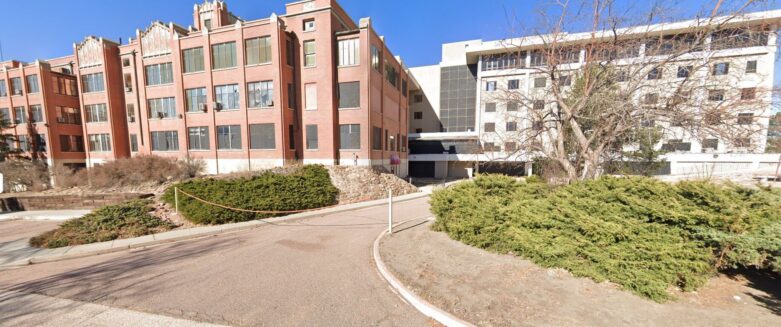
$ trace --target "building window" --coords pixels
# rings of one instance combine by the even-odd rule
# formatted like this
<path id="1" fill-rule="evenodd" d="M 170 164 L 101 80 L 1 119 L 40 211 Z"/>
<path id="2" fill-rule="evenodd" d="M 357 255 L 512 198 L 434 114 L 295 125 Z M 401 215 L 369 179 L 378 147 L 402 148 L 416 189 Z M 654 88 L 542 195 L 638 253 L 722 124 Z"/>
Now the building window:
<path id="1" fill-rule="evenodd" d="M 533 111 L 534 110 L 544 110 L 545 108 L 545 101 L 543 100 L 534 100 L 532 104 Z"/>
<path id="2" fill-rule="evenodd" d="M 12 95 L 16 96 L 24 94 L 23 93 L 23 86 L 21 80 L 21 78 L 15 77 L 17 78 L 12 78 L 10 79 L 11 85 Z"/>
<path id="3" fill-rule="evenodd" d="M 26 112 L 25 107 L 21 106 L 19 107 L 14 107 L 14 123 L 17 124 L 23 124 L 27 123 L 27 116 Z"/>
<path id="4" fill-rule="evenodd" d="M 128 58 L 123 58 L 122 61 L 122 66 L 125 67 L 129 67 L 130 65 L 130 59 Z"/>
<path id="5" fill-rule="evenodd" d="M 656 67 L 652 69 L 651 69 L 648 74 L 647 77 L 648 80 L 657 80 L 661 79 L 662 75 L 662 71 L 661 68 L 657 67 Z"/>
<path id="6" fill-rule="evenodd" d="M 8 108 L 0 108 L 0 122 L 6 123 L 10 123 L 11 121 L 11 116 L 10 112 Z"/>
<path id="7" fill-rule="evenodd" d="M 191 73 L 204 71 L 205 68 L 204 65 L 203 48 L 201 47 L 186 49 L 182 51 L 183 61 L 183 73 Z"/>
<path id="8" fill-rule="evenodd" d="M 679 78 L 688 78 L 693 69 L 693 66 L 680 66 L 678 67 L 677 76 Z"/>
<path id="9" fill-rule="evenodd" d="M 240 99 L 238 88 L 238 84 L 232 84 L 228 85 L 223 85 L 215 86 L 215 100 L 219 105 L 219 109 L 224 110 L 235 110 L 239 109 L 240 105 L 239 103 Z"/>
<path id="10" fill-rule="evenodd" d="M 360 124 L 340 124 L 340 150 L 357 150 L 361 148 L 360 143 Z"/>
<path id="11" fill-rule="evenodd" d="M 151 132 L 152 151 L 179 151 L 178 138 L 178 131 L 159 131 L 157 132 Z"/>
<path id="12" fill-rule="evenodd" d="M 657 104 L 659 100 L 659 96 L 658 93 L 647 93 L 649 94 L 645 94 L 643 99 L 643 103 L 647 105 L 653 105 Z"/>
<path id="13" fill-rule="evenodd" d="M 683 140 L 679 139 L 671 139 L 666 143 L 662 145 L 662 149 L 668 151 L 680 152 L 684 152 L 691 151 L 691 143 L 689 142 L 683 142 Z"/>
<path id="14" fill-rule="evenodd" d="M 483 147 L 484 151 L 491 152 L 493 152 L 497 150 L 493 142 L 484 142 Z"/>
<path id="15" fill-rule="evenodd" d="M 19 148 L 18 149 L 23 152 L 26 152 L 30 150 L 29 137 L 26 135 L 20 135 L 16 137 L 19 144 Z"/>
<path id="16" fill-rule="evenodd" d="M 287 87 L 288 95 L 288 108 L 291 109 L 295 109 L 297 106 L 297 96 L 296 92 L 295 85 L 291 83 L 288 83 Z"/>
<path id="17" fill-rule="evenodd" d="M 505 146 L 505 152 L 515 152 L 517 149 L 517 144 L 514 142 L 505 142 L 504 148 Z"/>
<path id="18" fill-rule="evenodd" d="M 217 126 L 217 133 L 218 149 L 223 150 L 241 150 L 241 130 L 239 125 L 224 125 L 222 126 Z"/>
<path id="19" fill-rule="evenodd" d="M 534 79 L 534 88 L 542 88 L 546 87 L 547 83 L 547 78 L 545 77 L 539 77 Z"/>
<path id="20" fill-rule="evenodd" d="M 718 139 L 704 139 L 702 143 L 702 148 L 703 150 L 708 149 L 717 150 L 718 148 Z"/>
<path id="21" fill-rule="evenodd" d="M 757 71 L 757 61 L 755 60 L 749 60 L 751 61 L 747 61 L 746 70 L 745 68 L 745 73 L 756 73 Z"/>
<path id="22" fill-rule="evenodd" d="M 506 131 L 510 132 L 518 130 L 517 129 L 517 123 L 515 122 L 507 122 L 506 125 Z"/>
<path id="23" fill-rule="evenodd" d="M 737 123 L 740 125 L 749 125 L 753 123 L 753 113 L 740 113 L 738 114 Z"/>
<path id="24" fill-rule="evenodd" d="M 188 127 L 188 148 L 191 150 L 210 150 L 209 131 L 209 127 L 204 126 L 202 127 Z"/>
<path id="25" fill-rule="evenodd" d="M 205 112 L 207 108 L 207 99 L 206 90 L 205 86 L 200 88 L 187 89 L 185 90 L 186 112 Z"/>
<path id="26" fill-rule="evenodd" d="M 288 66 L 294 66 L 294 61 L 295 63 L 294 56 L 294 47 L 292 42 L 290 39 L 286 39 L 286 62 Z"/>
<path id="27" fill-rule="evenodd" d="M 6 80 L 0 80 L 0 97 L 5 97 L 8 95 L 7 90 Z"/>
<path id="28" fill-rule="evenodd" d="M 306 149 L 309 150 L 314 150 L 318 149 L 319 145 L 318 144 L 318 126 L 316 125 L 306 125 L 305 129 L 306 135 Z"/>
<path id="29" fill-rule="evenodd" d="M 518 103 L 519 102 L 511 101 L 506 103 L 506 110 L 509 112 L 513 112 L 518 111 L 519 106 Z"/>
<path id="30" fill-rule="evenodd" d="M 382 150 L 382 129 L 379 127 L 372 126 L 372 149 L 375 150 Z"/>
<path id="31" fill-rule="evenodd" d="M 138 144 L 137 135 L 135 134 L 129 134 L 129 141 L 130 151 L 133 152 L 138 152 Z"/>
<path id="32" fill-rule="evenodd" d="M 514 90 L 519 89 L 519 80 L 515 79 L 508 81 L 508 89 L 510 90 Z"/>
<path id="33" fill-rule="evenodd" d="M 273 107 L 273 81 L 263 81 L 259 82 L 248 83 L 247 85 L 248 108 L 268 107 Z"/>
<path id="34" fill-rule="evenodd" d="M 266 37 L 261 37 L 249 39 L 245 40 L 246 65 L 252 65 L 270 63 L 272 60 L 272 55 L 271 36 L 264 36 Z"/>
<path id="35" fill-rule="evenodd" d="M 85 112 L 88 123 L 103 123 L 108 121 L 106 104 L 94 104 L 92 105 L 85 105 Z"/>
<path id="36" fill-rule="evenodd" d="M 729 73 L 729 63 L 715 63 L 712 69 L 712 74 L 713 76 L 726 75 Z"/>
<path id="37" fill-rule="evenodd" d="M 725 99 L 725 95 L 724 90 L 709 90 L 708 96 L 708 100 L 711 101 L 724 101 Z"/>
<path id="38" fill-rule="evenodd" d="M 38 76 L 37 74 L 35 75 L 30 75 L 26 76 L 27 87 L 28 93 L 36 93 L 40 92 L 39 82 L 38 80 Z"/>
<path id="39" fill-rule="evenodd" d="M 31 105 L 29 108 L 30 112 L 30 116 L 32 120 L 31 122 L 33 123 L 37 123 L 44 122 L 43 112 L 42 107 L 41 105 Z"/>
<path id="40" fill-rule="evenodd" d="M 496 90 L 496 86 L 497 82 L 495 81 L 487 81 L 486 84 L 486 91 L 494 91 Z"/>
<path id="41" fill-rule="evenodd" d="M 484 126 L 484 131 L 487 132 L 495 132 L 495 123 L 485 123 Z"/>
<path id="42" fill-rule="evenodd" d="M 289 149 L 292 150 L 296 149 L 296 138 L 295 129 L 294 125 L 290 124 L 288 127 L 288 135 L 289 145 Z"/>
<path id="43" fill-rule="evenodd" d="M 355 82 L 346 82 L 338 84 L 338 91 L 339 109 L 360 108 L 360 85 L 357 81 Z"/>
<path id="44" fill-rule="evenodd" d="M 145 66 L 146 81 L 146 85 L 149 86 L 168 84 L 173 83 L 173 78 L 172 63 L 163 63 L 161 64 L 157 64 L 149 65 Z"/>
<path id="45" fill-rule="evenodd" d="M 423 117 L 423 113 L 421 112 L 414 112 L 413 115 L 413 119 L 416 120 L 421 120 Z"/>
<path id="46" fill-rule="evenodd" d="M 572 77 L 571 75 L 560 75 L 559 78 L 558 82 L 559 86 L 569 86 L 571 85 Z"/>
<path id="47" fill-rule="evenodd" d="M 741 91 L 741 100 L 751 100 L 755 99 L 756 95 L 756 88 L 751 87 L 753 88 L 742 88 Z"/>
<path id="48" fill-rule="evenodd" d="M 305 110 L 317 110 L 317 83 L 309 83 L 305 85 Z"/>
<path id="49" fill-rule="evenodd" d="M 350 66 L 359 64 L 360 60 L 360 43 L 358 37 L 353 39 L 341 40 L 338 41 L 338 66 Z"/>
<path id="50" fill-rule="evenodd" d="M 303 22 L 303 30 L 304 32 L 308 32 L 315 31 L 316 26 L 315 21 L 315 19 L 305 19 Z"/>
<path id="51" fill-rule="evenodd" d="M 236 46 L 235 42 L 225 42 L 227 43 L 215 44 L 211 46 L 212 51 L 211 55 L 212 61 L 212 69 L 223 69 L 236 67 Z"/>
<path id="52" fill-rule="evenodd" d="M 52 75 L 52 86 L 54 93 L 63 95 L 78 96 L 78 88 L 75 79 L 68 78 Z M 2 85 L 2 81 L 0 81 L 0 88 L 5 85 Z"/>
<path id="53" fill-rule="evenodd" d="M 60 141 L 60 148 L 62 152 L 84 152 L 84 142 L 82 136 L 78 135 L 60 135 L 59 139 Z"/>
<path id="54" fill-rule="evenodd" d="M 415 133 L 423 133 L 423 129 L 421 128 L 416 128 L 415 131 Z"/>
<path id="55" fill-rule="evenodd" d="M 423 95 L 421 94 L 415 94 L 414 97 L 414 103 L 422 103 L 423 101 Z"/>
<path id="56" fill-rule="evenodd" d="M 56 107 L 57 122 L 61 124 L 72 124 L 79 125 L 82 123 L 81 118 L 80 109 L 78 108 Z"/>
<path id="57" fill-rule="evenodd" d="M 735 146 L 735 147 L 742 148 L 747 148 L 751 146 L 751 139 L 749 138 L 738 138 L 733 142 Z"/>
<path id="58" fill-rule="evenodd" d="M 126 105 L 126 111 L 127 121 L 130 123 L 132 123 L 136 121 L 136 115 L 135 111 L 134 104 L 130 103 Z"/>
<path id="59" fill-rule="evenodd" d="M 82 76 L 82 84 L 84 93 L 96 92 L 100 92 L 105 90 L 104 82 L 103 77 L 103 72 L 99 73 L 89 74 Z"/>
<path id="60" fill-rule="evenodd" d="M 90 152 L 107 152 L 111 151 L 111 143 L 109 134 L 105 133 L 105 134 L 88 134 L 89 146 Z"/>
<path id="61" fill-rule="evenodd" d="M 486 103 L 485 106 L 484 111 L 487 112 L 496 112 L 496 103 L 492 102 L 490 103 Z"/>
<path id="62" fill-rule="evenodd" d="M 212 27 L 212 20 L 210 19 L 204 19 L 203 24 L 205 29 L 210 30 Z"/>
<path id="63" fill-rule="evenodd" d="M 399 74 L 395 66 L 389 64 L 387 59 L 385 59 L 385 65 L 384 63 L 385 71 L 385 77 L 388 82 L 395 88 L 398 89 L 399 85 Z"/>
<path id="64" fill-rule="evenodd" d="M 167 119 L 171 119 L 176 117 L 175 97 L 168 97 L 164 98 L 148 99 L 149 118 Z"/>
<path id="65" fill-rule="evenodd" d="M 249 125 L 250 131 L 250 149 L 275 149 L 275 127 L 273 123 L 268 123 L 266 124 L 253 124 Z"/>
<path id="66" fill-rule="evenodd" d="M 408 83 L 406 79 L 405 79 L 403 80 L 402 81 L 402 95 L 405 97 L 407 97 Z"/>
<path id="67" fill-rule="evenodd" d="M 371 45 L 371 64 L 372 68 L 378 72 L 381 72 L 380 61 L 380 57 L 379 50 L 375 45 Z"/>
<path id="68" fill-rule="evenodd" d="M 304 67 L 314 67 L 316 64 L 316 60 L 315 41 L 313 40 L 308 40 L 310 41 L 306 41 L 303 43 L 304 53 Z"/>
<path id="69" fill-rule="evenodd" d="M 124 74 L 124 84 L 125 92 L 132 92 L 133 90 L 133 83 L 131 74 Z"/>

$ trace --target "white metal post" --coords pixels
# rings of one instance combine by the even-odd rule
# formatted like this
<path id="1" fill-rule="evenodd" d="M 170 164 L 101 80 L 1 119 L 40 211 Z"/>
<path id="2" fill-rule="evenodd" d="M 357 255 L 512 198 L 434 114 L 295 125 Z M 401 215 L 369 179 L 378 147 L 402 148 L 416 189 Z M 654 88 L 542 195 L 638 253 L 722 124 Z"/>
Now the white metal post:
<path id="1" fill-rule="evenodd" d="M 178 188 L 176 187 L 174 188 L 175 198 L 175 213 L 179 214 L 178 213 L 179 209 L 178 200 Z"/>
<path id="2" fill-rule="evenodd" d="M 392 234 L 392 217 L 393 213 L 392 208 L 393 203 L 392 196 L 392 191 L 389 187 L 388 192 L 389 195 L 388 200 L 388 234 Z"/>

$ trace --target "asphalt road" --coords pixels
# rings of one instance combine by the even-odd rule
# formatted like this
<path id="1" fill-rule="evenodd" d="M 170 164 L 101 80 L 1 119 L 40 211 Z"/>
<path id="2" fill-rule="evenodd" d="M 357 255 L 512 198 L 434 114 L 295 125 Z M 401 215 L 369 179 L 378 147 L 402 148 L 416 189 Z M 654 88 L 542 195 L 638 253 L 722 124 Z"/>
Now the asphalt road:
<path id="1" fill-rule="evenodd" d="M 131 251 L 31 266 L 0 272 L 0 289 L 14 292 L 40 295 L 203 322 L 242 326 L 266 325 L 271 326 L 430 326 L 432 322 L 398 297 L 379 276 L 371 257 L 371 247 L 374 239 L 387 225 L 387 206 L 381 206 L 304 220 L 293 226 L 269 226 L 249 231 Z M 397 203 L 394 207 L 394 216 L 398 220 L 429 217 L 427 198 Z M 22 317 L 26 315 L 13 297 L 0 299 L 0 326 L 15 322 L 2 317 Z M 52 313 L 44 309 L 31 312 L 42 317 Z"/>

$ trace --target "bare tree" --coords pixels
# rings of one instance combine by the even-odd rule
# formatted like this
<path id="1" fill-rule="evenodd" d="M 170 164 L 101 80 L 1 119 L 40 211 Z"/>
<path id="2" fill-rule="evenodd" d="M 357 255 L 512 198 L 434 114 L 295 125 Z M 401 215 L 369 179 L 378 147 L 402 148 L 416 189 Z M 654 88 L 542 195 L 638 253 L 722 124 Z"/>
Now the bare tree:
<path id="1" fill-rule="evenodd" d="M 620 27 L 627 23 L 615 11 L 613 0 L 595 0 L 574 4 L 568 1 L 557 3 L 556 16 L 548 15 L 542 20 L 549 24 L 530 37 L 513 38 L 502 41 L 506 53 L 484 57 L 482 65 L 494 65 L 500 69 L 518 69 L 522 77 L 499 77 L 481 97 L 487 111 L 494 111 L 497 103 L 504 103 L 506 110 L 495 113 L 507 124 L 503 129 L 488 121 L 484 126 L 483 140 L 497 160 L 522 154 L 551 161 L 561 170 L 566 181 L 595 178 L 604 172 L 606 163 L 622 159 L 626 151 L 638 151 L 638 139 L 649 140 L 642 133 L 659 133 L 666 142 L 654 145 L 659 150 L 671 151 L 688 150 L 686 140 L 696 140 L 705 147 L 728 147 L 751 151 L 758 145 L 758 139 L 765 134 L 771 99 L 772 72 L 757 69 L 757 61 L 748 61 L 740 48 L 751 46 L 767 46 L 772 32 L 769 26 L 746 23 L 745 12 L 755 4 L 749 0 L 726 13 L 720 0 L 705 16 L 682 23 L 661 23 L 656 10 L 646 13 L 644 21 L 635 22 L 635 27 Z M 587 33 L 571 34 L 565 31 L 584 19 L 591 23 Z M 505 144 L 504 151 L 498 151 L 497 141 Z"/>

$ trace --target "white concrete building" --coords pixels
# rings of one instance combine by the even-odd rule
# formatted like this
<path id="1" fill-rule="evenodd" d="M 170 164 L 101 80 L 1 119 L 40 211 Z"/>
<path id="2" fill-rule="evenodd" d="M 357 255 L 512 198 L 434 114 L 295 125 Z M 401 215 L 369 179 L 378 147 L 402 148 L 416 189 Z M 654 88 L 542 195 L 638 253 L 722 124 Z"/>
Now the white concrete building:
<path id="1" fill-rule="evenodd" d="M 485 163 L 503 163 L 500 169 L 510 173 L 523 174 L 528 172 L 531 155 L 523 150 L 510 151 L 518 146 L 508 135 L 530 123 L 528 119 L 517 119 L 518 105 L 495 95 L 501 92 L 518 92 L 529 98 L 546 98 L 546 86 L 552 82 L 537 68 L 547 64 L 537 50 L 544 46 L 547 36 L 529 36 L 520 38 L 491 41 L 473 40 L 442 45 L 442 61 L 437 65 L 410 68 L 415 87 L 410 96 L 410 175 L 417 177 L 464 177 L 469 169 Z M 718 31 L 707 35 L 704 52 L 708 57 L 708 67 L 691 71 L 686 60 L 699 60 L 696 55 L 682 56 L 672 69 L 666 69 L 652 80 L 649 74 L 647 83 L 676 80 L 685 77 L 704 87 L 690 97 L 696 101 L 712 101 L 730 96 L 753 100 L 741 102 L 735 122 L 749 121 L 760 130 L 750 138 L 726 141 L 717 137 L 708 138 L 694 137 L 670 122 L 665 123 L 665 136 L 658 146 L 669 149 L 666 159 L 671 163 L 667 169 L 670 174 L 720 172 L 775 167 L 780 155 L 761 154 L 765 150 L 769 117 L 772 111 L 771 90 L 773 85 L 776 51 L 776 32 L 781 21 L 781 9 L 748 14 L 730 19 L 731 29 L 746 28 L 753 30 L 750 34 L 733 36 L 730 42 L 723 42 Z M 690 20 L 680 22 L 631 27 L 617 32 L 624 37 L 637 36 L 639 42 L 627 48 L 615 65 L 631 64 L 633 58 L 646 58 L 652 45 L 664 50 L 664 46 L 646 39 L 650 33 L 662 40 L 685 40 L 687 35 L 704 29 L 703 21 Z M 557 68 L 576 75 L 586 62 L 585 41 L 592 40 L 592 33 L 567 34 L 558 41 L 560 46 L 571 47 L 570 60 Z M 671 93 L 663 87 L 656 89 L 646 94 L 635 94 L 635 101 L 652 101 Z M 713 79 L 731 86 L 736 92 L 706 89 Z M 601 36 L 610 37 L 610 32 L 604 32 Z"/>

